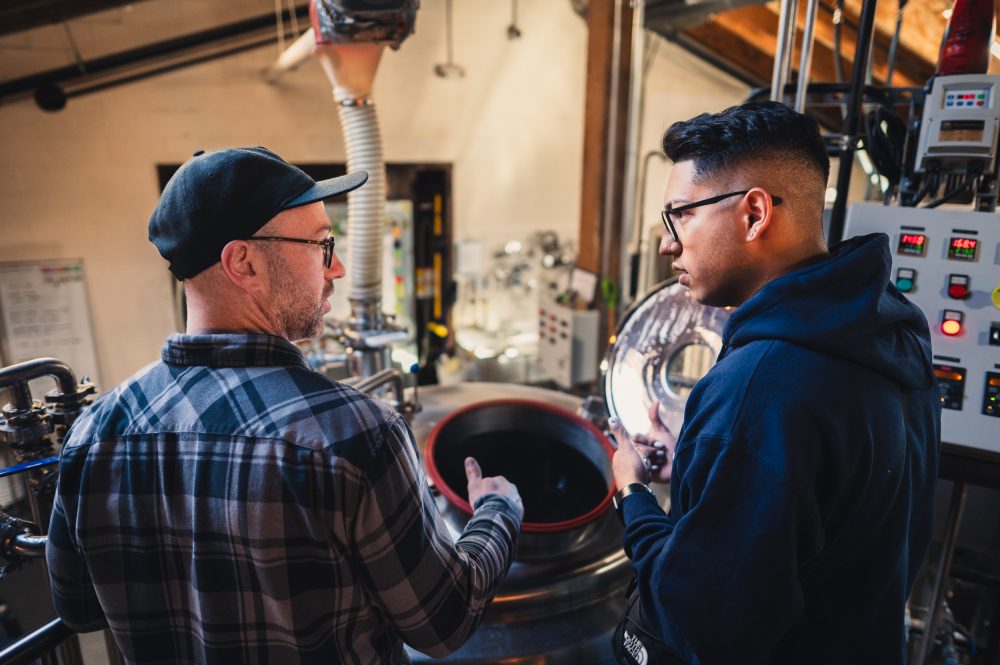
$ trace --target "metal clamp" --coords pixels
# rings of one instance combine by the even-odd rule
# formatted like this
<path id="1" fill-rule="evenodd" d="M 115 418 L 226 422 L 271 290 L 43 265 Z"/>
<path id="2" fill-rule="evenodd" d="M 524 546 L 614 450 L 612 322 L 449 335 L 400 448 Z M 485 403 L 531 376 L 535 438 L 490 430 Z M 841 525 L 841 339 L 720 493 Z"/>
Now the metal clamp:
<path id="1" fill-rule="evenodd" d="M 374 101 L 370 98 L 343 98 L 335 100 L 338 105 L 345 107 L 353 107 L 370 106 L 374 105 Z"/>

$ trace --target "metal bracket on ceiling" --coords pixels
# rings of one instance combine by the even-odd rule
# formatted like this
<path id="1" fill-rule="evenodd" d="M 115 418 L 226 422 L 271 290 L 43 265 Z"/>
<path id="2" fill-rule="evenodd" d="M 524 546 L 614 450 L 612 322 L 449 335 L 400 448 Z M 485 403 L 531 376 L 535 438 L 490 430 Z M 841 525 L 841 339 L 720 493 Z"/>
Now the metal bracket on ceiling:
<path id="1" fill-rule="evenodd" d="M 87 73 L 86 65 L 79 48 L 72 33 L 71 29 L 67 21 L 63 20 L 62 24 L 64 31 L 77 64 L 78 69 L 82 73 Z"/>

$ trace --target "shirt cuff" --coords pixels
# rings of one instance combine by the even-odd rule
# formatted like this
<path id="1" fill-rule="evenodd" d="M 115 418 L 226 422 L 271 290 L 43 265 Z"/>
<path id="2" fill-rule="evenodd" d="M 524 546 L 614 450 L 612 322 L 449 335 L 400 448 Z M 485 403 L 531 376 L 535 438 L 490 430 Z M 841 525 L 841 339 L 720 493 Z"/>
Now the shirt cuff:
<path id="1" fill-rule="evenodd" d="M 485 507 L 505 513 L 519 525 L 521 522 L 521 507 L 511 498 L 505 495 L 497 493 L 488 493 L 483 495 L 478 499 L 473 507 L 474 513 Z"/>
<path id="2" fill-rule="evenodd" d="M 638 492 L 633 492 L 622 499 L 621 504 L 621 510 L 623 522 L 626 527 L 636 519 L 649 515 L 662 515 L 663 511 L 660 507 L 654 494 L 647 492 L 642 491 Z"/>

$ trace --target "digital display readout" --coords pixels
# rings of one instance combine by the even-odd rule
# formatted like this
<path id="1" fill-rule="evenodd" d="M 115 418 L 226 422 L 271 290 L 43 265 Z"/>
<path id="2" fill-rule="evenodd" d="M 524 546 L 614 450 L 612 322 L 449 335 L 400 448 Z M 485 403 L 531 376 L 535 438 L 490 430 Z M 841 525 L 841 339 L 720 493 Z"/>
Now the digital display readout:
<path id="1" fill-rule="evenodd" d="M 953 237 L 949 239 L 948 252 L 948 258 L 953 259 L 975 261 L 978 247 L 978 239 L 959 237 Z"/>
<path id="2" fill-rule="evenodd" d="M 963 376 L 961 372 L 951 371 L 936 367 L 934 371 L 935 375 L 939 378 L 951 381 L 963 381 Z"/>
<path id="3" fill-rule="evenodd" d="M 942 408 L 953 410 L 961 410 L 963 405 L 965 384 L 965 376 L 966 368 L 947 365 L 933 365 L 934 372 L 938 379 L 938 387 Z"/>
<path id="4" fill-rule="evenodd" d="M 922 234 L 901 233 L 899 239 L 897 253 L 907 255 L 924 256 L 926 251 L 926 246 L 927 236 Z"/>

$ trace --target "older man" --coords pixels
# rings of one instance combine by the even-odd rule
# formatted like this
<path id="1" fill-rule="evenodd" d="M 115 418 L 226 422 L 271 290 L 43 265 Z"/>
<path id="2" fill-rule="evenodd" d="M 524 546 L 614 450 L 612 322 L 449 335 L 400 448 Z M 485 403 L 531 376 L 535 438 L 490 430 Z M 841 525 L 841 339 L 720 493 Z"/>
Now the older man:
<path id="1" fill-rule="evenodd" d="M 923 314 L 890 283 L 890 252 L 885 234 L 853 238 L 827 249 L 821 223 L 829 162 L 815 121 L 774 102 L 743 105 L 673 125 L 664 136 L 664 150 L 674 163 L 666 188 L 662 253 L 672 255 L 682 283 L 701 304 L 736 307 L 726 325 L 719 361 L 689 394 L 684 423 L 675 441 L 654 415 L 653 435 L 630 442 L 625 435 L 614 462 L 626 549 L 637 571 L 638 589 L 616 643 L 622 662 L 678 662 L 692 664 L 900 664 L 905 662 L 904 605 L 929 544 L 941 418 L 931 363 L 929 331 Z M 671 512 L 665 515 L 645 486 L 644 455 L 653 463 L 656 480 L 671 480 Z"/>
<path id="2" fill-rule="evenodd" d="M 474 513 L 458 542 L 453 542 L 429 494 L 409 428 L 401 416 L 383 404 L 312 371 L 293 341 L 319 334 L 334 280 L 344 276 L 322 201 L 361 186 L 368 176 L 362 172 L 318 183 L 265 148 L 242 148 L 195 155 L 170 180 L 150 221 L 149 236 L 185 288 L 189 309 L 187 334 L 170 336 L 160 359 L 98 400 L 75 424 L 65 442 L 47 555 L 57 612 L 68 625 L 83 632 L 108 626 L 128 663 L 407 663 L 402 642 L 435 656 L 460 647 L 477 626 L 509 566 L 524 512 L 516 488 L 503 478 L 483 478 L 475 460 L 465 460 Z"/>

